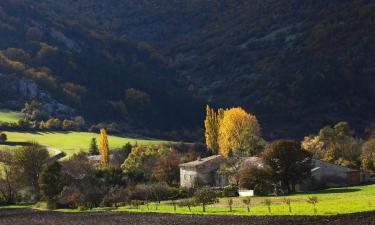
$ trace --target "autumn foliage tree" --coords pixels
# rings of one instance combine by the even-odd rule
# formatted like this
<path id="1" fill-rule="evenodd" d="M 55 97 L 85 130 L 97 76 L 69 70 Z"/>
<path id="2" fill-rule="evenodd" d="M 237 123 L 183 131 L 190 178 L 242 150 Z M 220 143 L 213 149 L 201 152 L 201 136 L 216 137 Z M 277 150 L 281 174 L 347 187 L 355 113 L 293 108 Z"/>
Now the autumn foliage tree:
<path id="1" fill-rule="evenodd" d="M 101 130 L 100 128 L 99 145 L 99 151 L 101 158 L 101 165 L 103 168 L 107 168 L 109 165 L 109 148 L 107 134 L 106 130 L 103 127 Z"/>
<path id="2" fill-rule="evenodd" d="M 173 184 L 179 181 L 179 172 L 180 156 L 176 150 L 172 149 L 170 149 L 168 153 L 165 155 L 160 157 L 158 161 L 156 163 L 155 167 L 153 171 L 153 176 L 161 182 L 165 182 L 169 184 Z"/>
<path id="3" fill-rule="evenodd" d="M 207 148 L 212 152 L 217 154 L 219 149 L 218 140 L 219 124 L 218 115 L 215 111 L 215 110 L 211 108 L 207 104 L 206 111 L 206 118 L 204 122 L 205 124 L 205 135 Z"/>
<path id="4" fill-rule="evenodd" d="M 220 121 L 218 145 L 219 143 L 219 153 L 222 155 L 227 156 L 230 151 L 233 151 L 234 153 L 238 153 L 246 150 L 247 142 L 251 140 L 253 135 L 255 137 L 261 136 L 260 135 L 261 128 L 255 116 L 248 113 L 240 107 L 232 108 L 228 110 L 225 110 L 222 118 Z"/>
<path id="5" fill-rule="evenodd" d="M 264 141 L 260 136 L 261 128 L 255 116 L 248 113 L 246 111 L 239 107 L 228 109 L 220 109 L 216 112 L 207 105 L 206 111 L 205 128 L 206 128 L 205 135 L 207 148 L 214 153 L 218 153 L 227 157 L 230 153 L 234 153 L 237 155 L 254 155 L 264 148 Z"/>

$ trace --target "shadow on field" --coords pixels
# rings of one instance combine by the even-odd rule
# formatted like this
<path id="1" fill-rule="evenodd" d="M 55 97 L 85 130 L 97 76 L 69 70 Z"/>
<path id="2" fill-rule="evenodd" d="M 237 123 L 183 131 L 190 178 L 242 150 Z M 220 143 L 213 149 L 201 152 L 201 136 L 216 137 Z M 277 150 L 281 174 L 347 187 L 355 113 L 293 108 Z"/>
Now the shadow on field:
<path id="1" fill-rule="evenodd" d="M 18 142 L 12 141 L 8 141 L 4 143 L 2 143 L 2 145 L 7 146 L 29 146 L 33 144 L 30 142 Z"/>
<path id="2" fill-rule="evenodd" d="M 344 189 L 329 189 L 316 192 L 313 193 L 320 194 L 327 194 L 344 193 L 348 193 L 361 191 L 361 189 L 357 188 L 348 188 Z"/>

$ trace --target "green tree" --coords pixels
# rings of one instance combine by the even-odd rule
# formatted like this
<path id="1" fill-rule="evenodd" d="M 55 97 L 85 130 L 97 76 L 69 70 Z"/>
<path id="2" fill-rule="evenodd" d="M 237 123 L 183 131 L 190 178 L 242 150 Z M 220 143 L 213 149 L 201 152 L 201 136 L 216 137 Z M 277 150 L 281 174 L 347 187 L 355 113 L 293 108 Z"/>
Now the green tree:
<path id="1" fill-rule="evenodd" d="M 4 133 L 0 133 L 0 143 L 5 143 L 7 140 L 7 135 Z"/>
<path id="2" fill-rule="evenodd" d="M 28 187 L 32 188 L 33 192 L 35 195 L 35 200 L 39 200 L 40 196 L 39 180 L 42 170 L 43 165 L 48 160 L 49 154 L 46 148 L 36 143 L 33 143 L 29 146 L 27 146 L 14 150 L 12 156 L 11 168 L 17 173 L 19 182 L 21 186 Z"/>
<path id="3" fill-rule="evenodd" d="M 57 196 L 61 193 L 63 185 L 62 186 L 61 173 L 61 166 L 58 161 L 54 161 L 48 163 L 44 165 L 42 171 L 39 181 L 40 188 L 43 194 L 47 201 L 47 208 L 50 209 L 55 209 L 56 207 L 56 200 Z"/>
<path id="4" fill-rule="evenodd" d="M 216 203 L 218 200 L 217 196 L 215 192 L 212 188 L 208 187 L 204 187 L 202 188 L 197 190 L 194 194 L 193 198 L 196 203 L 202 205 L 202 208 L 203 212 L 206 212 L 206 207 L 207 205 Z"/>
<path id="5" fill-rule="evenodd" d="M 96 138 L 92 138 L 89 148 L 89 153 L 92 155 L 98 155 L 99 153 L 99 151 L 97 143 Z"/>
<path id="6" fill-rule="evenodd" d="M 241 188 L 249 190 L 254 190 L 255 194 L 258 195 L 266 195 L 270 193 L 272 189 L 271 171 L 268 169 L 263 167 L 259 167 L 252 165 L 244 165 L 239 171 L 239 184 Z"/>
<path id="7" fill-rule="evenodd" d="M 271 143 L 267 148 L 263 154 L 263 162 L 271 168 L 271 173 L 275 183 L 280 183 L 283 188 L 287 188 L 289 192 L 290 190 L 295 191 L 295 185 L 307 178 L 311 176 L 312 161 L 311 163 L 312 155 L 310 152 L 301 149 L 301 143 L 289 140 L 278 140 Z"/>

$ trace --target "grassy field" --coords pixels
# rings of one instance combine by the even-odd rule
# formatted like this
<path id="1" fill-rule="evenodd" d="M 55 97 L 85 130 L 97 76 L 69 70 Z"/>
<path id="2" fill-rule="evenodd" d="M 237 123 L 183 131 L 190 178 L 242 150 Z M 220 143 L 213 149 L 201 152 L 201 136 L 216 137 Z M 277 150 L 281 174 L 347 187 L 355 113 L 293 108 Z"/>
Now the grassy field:
<path id="1" fill-rule="evenodd" d="M 73 154 L 81 150 L 87 151 L 92 138 L 97 138 L 99 135 L 95 133 L 83 132 L 5 132 L 8 137 L 8 141 L 11 143 L 19 143 L 26 142 L 35 141 L 43 145 L 57 148 L 65 152 L 68 156 Z M 150 140 L 130 138 L 114 136 L 108 136 L 109 145 L 111 149 L 117 148 L 122 146 L 129 142 L 132 144 L 136 143 L 149 145 L 150 144 L 158 144 L 167 141 L 155 140 Z M 0 145 L 0 148 L 9 148 L 9 146 L 4 146 Z"/>
<path id="2" fill-rule="evenodd" d="M 288 196 L 292 201 L 291 205 L 292 213 L 289 213 L 288 207 L 284 202 L 284 197 L 256 197 L 252 198 L 252 205 L 249 214 L 247 211 L 246 207 L 242 202 L 242 198 L 234 198 L 233 212 L 229 212 L 229 208 L 227 205 L 227 198 L 221 198 L 218 204 L 207 206 L 206 210 L 206 214 L 217 214 L 252 215 L 315 215 L 313 206 L 305 201 L 310 196 L 317 196 L 319 200 L 317 207 L 317 215 L 330 215 L 345 214 L 359 212 L 371 211 L 375 210 L 375 185 L 366 185 L 362 186 L 330 189 L 322 191 L 307 193 L 296 194 L 291 196 Z M 113 211 L 134 212 L 161 212 L 163 213 L 202 214 L 202 206 L 191 207 L 191 213 L 187 207 L 181 207 L 177 206 L 175 212 L 173 205 L 169 202 L 158 205 L 158 210 L 156 210 L 156 205 L 153 203 L 149 205 L 149 209 L 143 204 L 139 209 L 129 206 L 121 207 Z M 268 207 L 264 205 L 264 200 L 269 198 L 272 202 L 270 214 L 268 210 Z M 114 210 L 102 208 L 94 211 Z M 60 210 L 67 212 L 73 212 L 77 210 Z"/>
<path id="3" fill-rule="evenodd" d="M 18 121 L 20 117 L 20 113 L 18 112 L 11 111 L 5 110 L 0 110 L 0 122 L 18 122 Z"/>

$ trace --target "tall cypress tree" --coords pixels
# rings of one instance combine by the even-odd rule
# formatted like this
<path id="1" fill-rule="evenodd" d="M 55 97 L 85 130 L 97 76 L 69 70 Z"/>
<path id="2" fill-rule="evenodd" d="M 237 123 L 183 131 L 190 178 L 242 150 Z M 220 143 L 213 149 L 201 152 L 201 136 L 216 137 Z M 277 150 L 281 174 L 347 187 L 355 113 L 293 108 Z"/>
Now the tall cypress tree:
<path id="1" fill-rule="evenodd" d="M 216 112 L 211 108 L 207 105 L 206 109 L 205 130 L 206 143 L 207 147 L 212 153 L 217 154 L 219 149 L 218 142 L 218 135 L 219 125 L 218 116 Z"/>
<path id="2" fill-rule="evenodd" d="M 101 158 L 101 165 L 103 168 L 107 168 L 109 165 L 109 148 L 107 134 L 106 130 L 103 127 L 101 130 L 100 128 L 99 146 L 99 151 Z"/>

